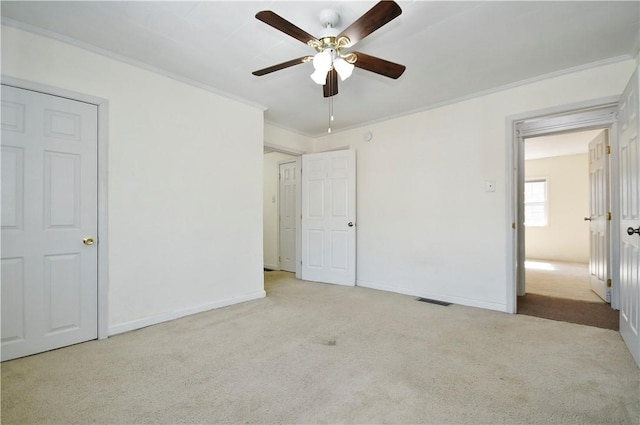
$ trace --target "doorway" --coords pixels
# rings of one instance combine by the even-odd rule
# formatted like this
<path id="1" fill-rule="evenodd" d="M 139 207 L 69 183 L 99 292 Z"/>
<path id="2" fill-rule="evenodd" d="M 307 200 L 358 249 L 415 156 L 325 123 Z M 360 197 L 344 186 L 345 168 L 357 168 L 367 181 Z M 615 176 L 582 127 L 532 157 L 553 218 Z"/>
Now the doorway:
<path id="1" fill-rule="evenodd" d="M 608 226 L 597 223 L 600 218 L 606 219 L 610 209 L 608 192 L 608 168 L 603 155 L 598 153 L 592 143 L 603 152 L 609 144 L 607 129 L 570 132 L 558 135 L 532 137 L 524 140 L 525 156 L 524 166 L 525 182 L 524 194 L 525 226 L 525 291 L 542 295 L 596 302 L 601 301 L 610 303 L 610 292 L 606 286 L 609 259 L 608 250 Z M 602 285 L 596 286 L 596 277 L 601 277 Z M 591 287 L 590 276 L 594 276 L 594 288 Z M 591 227 L 599 231 L 591 235 Z M 598 161 L 589 160 L 597 157 Z"/>
<path id="2" fill-rule="evenodd" d="M 609 135 L 606 127 L 584 131 L 580 130 L 560 134 L 544 135 L 524 139 L 524 159 L 525 294 L 518 297 L 518 313 L 618 330 L 617 312 L 607 307 L 611 300 L 610 281 L 610 232 L 609 161 L 608 155 Z"/>
<path id="3" fill-rule="evenodd" d="M 287 270 L 285 263 L 294 261 L 296 278 L 321 282 L 355 286 L 356 282 L 356 210 L 355 206 L 356 172 L 355 151 L 346 149 L 310 154 L 295 153 L 265 144 L 264 151 L 264 237 L 265 271 L 276 270 Z M 288 232 L 289 243 L 282 243 L 286 227 L 295 229 Z M 295 235 L 295 257 L 291 251 L 291 235 Z M 287 169 L 290 177 L 295 175 L 295 184 L 287 179 Z M 301 173 L 305 162 L 305 174 Z M 287 212 L 282 211 L 289 203 Z M 286 195 L 288 184 L 290 193 Z"/>
<path id="4" fill-rule="evenodd" d="M 513 249 L 514 259 L 512 297 L 508 301 L 508 310 L 513 313 L 517 312 L 517 296 L 524 296 L 526 292 L 526 273 L 525 262 L 527 255 L 525 244 L 527 228 L 525 224 L 525 153 L 526 141 L 541 136 L 556 136 L 591 130 L 608 130 L 612 154 L 607 158 L 613 170 L 618 170 L 617 146 L 616 131 L 611 131 L 615 126 L 615 113 L 617 109 L 615 100 L 585 103 L 567 111 L 553 110 L 509 120 L 513 129 L 513 139 L 514 166 L 513 195 L 509 195 L 513 202 Z M 616 209 L 619 183 L 615 172 L 607 187 L 611 196 L 611 219 L 609 226 L 611 238 L 609 264 L 614 266 L 619 261 L 616 249 L 618 244 L 617 233 L 619 226 L 619 219 Z M 618 267 L 610 267 L 608 271 L 611 279 L 611 307 L 618 309 Z M 587 216 L 583 215 L 573 222 L 579 226 L 579 221 Z M 538 181 L 544 183 L 543 176 L 536 176 Z M 532 205 L 530 209 L 535 210 L 537 205 Z"/>
<path id="5" fill-rule="evenodd" d="M 611 258 L 611 308 L 619 311 L 619 321 L 620 333 L 636 362 L 640 365 L 640 304 L 638 274 L 640 267 L 640 238 L 640 197 L 637 190 L 640 179 L 640 149 L 638 145 L 638 131 L 640 127 L 639 98 L 640 75 L 637 66 L 621 95 L 578 103 L 570 106 L 556 107 L 511 116 L 506 118 L 507 134 L 506 140 L 507 172 L 512 178 L 507 180 L 507 208 L 509 220 L 508 225 L 512 230 L 507 237 L 507 262 L 506 313 L 517 313 L 517 296 L 525 294 L 524 201 L 524 140 L 532 136 L 600 128 L 608 128 L 611 148 L 610 161 L 610 188 L 612 211 L 610 224 Z"/>
<path id="6" fill-rule="evenodd" d="M 265 271 L 281 271 L 298 272 L 296 265 L 296 259 L 299 255 L 299 236 L 297 231 L 299 224 L 295 214 L 299 209 L 300 187 L 290 178 L 299 176 L 300 160 L 301 153 L 265 145 L 263 159 L 263 262 Z M 289 206 L 292 211 L 286 212 L 283 224 L 282 209 Z M 288 169 L 288 175 L 283 177 L 284 171 L 283 167 Z M 282 177 L 289 181 L 284 186 Z M 283 226 L 290 231 L 283 231 Z M 288 190 L 282 187 L 288 185 Z M 283 194 L 283 189 L 289 192 Z"/>

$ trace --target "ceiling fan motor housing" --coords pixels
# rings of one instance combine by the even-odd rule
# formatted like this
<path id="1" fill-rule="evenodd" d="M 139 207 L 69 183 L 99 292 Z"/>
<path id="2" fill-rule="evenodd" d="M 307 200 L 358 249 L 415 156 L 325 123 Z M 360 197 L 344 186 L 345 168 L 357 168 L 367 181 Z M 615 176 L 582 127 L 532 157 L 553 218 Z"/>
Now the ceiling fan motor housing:
<path id="1" fill-rule="evenodd" d="M 328 9 L 321 11 L 319 17 L 323 27 L 328 28 L 326 27 L 335 28 L 340 21 L 340 16 L 338 12 L 332 9 Z"/>

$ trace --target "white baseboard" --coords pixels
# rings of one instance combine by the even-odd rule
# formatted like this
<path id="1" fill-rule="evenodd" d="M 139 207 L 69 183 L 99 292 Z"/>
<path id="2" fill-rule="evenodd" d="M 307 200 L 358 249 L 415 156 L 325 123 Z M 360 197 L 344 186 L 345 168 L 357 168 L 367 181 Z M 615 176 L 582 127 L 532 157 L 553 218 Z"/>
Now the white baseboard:
<path id="1" fill-rule="evenodd" d="M 267 293 L 263 290 L 238 297 L 229 298 L 212 303 L 184 309 L 168 312 L 111 326 L 109 326 L 108 335 L 111 336 L 168 321 L 195 314 L 240 303 L 265 297 Z"/>
<path id="2" fill-rule="evenodd" d="M 264 268 L 274 271 L 279 271 L 280 269 L 279 265 L 265 264 L 264 263 Z"/>
<path id="3" fill-rule="evenodd" d="M 472 307 L 476 307 L 501 312 L 506 312 L 506 305 L 497 303 L 445 295 L 432 293 L 415 289 L 392 286 L 366 281 L 359 280 L 357 282 L 357 286 L 397 293 L 440 301 Z"/>

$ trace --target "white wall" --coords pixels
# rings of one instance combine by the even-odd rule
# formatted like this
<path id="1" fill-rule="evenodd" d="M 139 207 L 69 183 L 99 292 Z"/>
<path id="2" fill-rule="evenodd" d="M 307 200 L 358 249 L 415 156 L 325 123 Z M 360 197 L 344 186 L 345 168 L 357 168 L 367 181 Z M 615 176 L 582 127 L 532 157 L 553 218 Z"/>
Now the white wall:
<path id="1" fill-rule="evenodd" d="M 525 162 L 525 179 L 538 178 L 547 178 L 547 201 L 548 225 L 543 227 L 526 227 L 525 234 L 525 252 L 527 258 L 541 259 L 585 263 L 589 263 L 589 223 L 583 219 L 589 216 L 589 167 L 587 154 L 581 154 L 530 160 Z"/>
<path id="2" fill-rule="evenodd" d="M 284 151 L 298 154 L 305 153 L 309 153 L 313 151 L 313 139 L 309 137 L 281 128 L 269 123 L 265 123 L 264 128 L 264 142 L 266 146 L 274 147 Z"/>
<path id="3" fill-rule="evenodd" d="M 116 333 L 199 310 L 264 296 L 262 265 L 262 200 L 263 114 L 262 110 L 90 52 L 13 28 L 2 26 L 2 74 L 9 76 L 109 99 L 108 148 L 109 332 Z"/>
<path id="4" fill-rule="evenodd" d="M 295 159 L 295 157 L 290 155 L 277 152 L 272 152 L 264 154 L 263 167 L 263 188 L 264 192 L 263 203 L 263 249 L 264 267 L 275 270 L 279 270 L 279 237 L 278 233 L 279 205 L 279 163 L 288 160 Z"/>
<path id="5" fill-rule="evenodd" d="M 358 207 L 357 264 L 358 285 L 371 287 L 503 311 L 507 310 L 507 287 L 514 284 L 507 275 L 507 254 L 512 232 L 505 189 L 507 160 L 506 127 L 507 117 L 532 111 L 620 94 L 633 71 L 636 62 L 630 60 L 544 80 L 442 107 L 318 138 L 313 142 L 316 150 L 326 150 L 347 145 L 357 150 L 357 203 Z M 498 186 L 496 192 L 485 192 L 485 180 L 494 180 Z M 373 132 L 373 140 L 364 143 L 362 135 L 367 131 Z"/>

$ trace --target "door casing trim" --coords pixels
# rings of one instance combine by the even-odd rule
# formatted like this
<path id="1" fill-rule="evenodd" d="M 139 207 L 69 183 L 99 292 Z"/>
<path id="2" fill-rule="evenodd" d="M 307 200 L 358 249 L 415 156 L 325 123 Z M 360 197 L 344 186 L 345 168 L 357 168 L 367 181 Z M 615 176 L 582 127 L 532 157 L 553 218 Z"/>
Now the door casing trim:
<path id="1" fill-rule="evenodd" d="M 524 122 L 534 120 L 554 120 L 564 117 L 579 116 L 579 119 L 571 120 L 544 128 L 540 126 L 539 133 L 528 129 L 526 136 L 549 134 L 556 134 L 568 131 L 576 131 L 597 128 L 608 128 L 612 154 L 610 172 L 611 178 L 610 197 L 613 210 L 613 218 L 610 230 L 611 234 L 612 253 L 611 260 L 614 265 L 620 261 L 617 244 L 619 222 L 618 201 L 619 178 L 616 173 L 618 169 L 617 146 L 617 119 L 614 114 L 589 119 L 589 113 L 617 106 L 618 97 L 606 97 L 572 104 L 553 107 L 506 117 L 506 156 L 505 185 L 507 229 L 506 250 L 507 254 L 506 269 L 506 313 L 516 314 L 517 308 L 517 299 L 518 271 L 522 269 L 524 262 L 524 240 L 523 236 L 524 230 L 518 223 L 522 222 L 523 210 L 520 206 L 519 194 L 524 181 L 524 145 L 520 127 Z M 619 279 L 613 279 L 612 296 L 612 307 L 616 308 L 619 302 Z"/>

